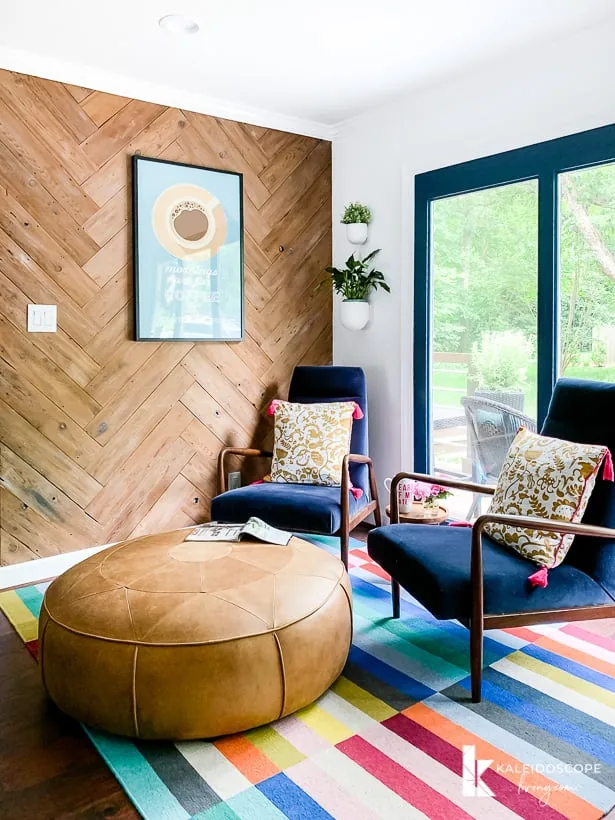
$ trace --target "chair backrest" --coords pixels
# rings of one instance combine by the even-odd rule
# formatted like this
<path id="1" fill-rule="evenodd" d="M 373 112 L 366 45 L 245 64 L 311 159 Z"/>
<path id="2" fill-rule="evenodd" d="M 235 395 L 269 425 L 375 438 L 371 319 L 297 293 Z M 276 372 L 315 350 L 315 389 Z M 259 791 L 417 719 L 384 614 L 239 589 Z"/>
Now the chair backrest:
<path id="1" fill-rule="evenodd" d="M 301 403 L 317 403 L 339 401 L 356 401 L 363 412 L 363 418 L 353 421 L 350 449 L 351 453 L 368 455 L 368 418 L 366 378 L 363 370 L 358 367 L 328 366 L 298 366 L 294 370 L 289 389 L 289 401 Z M 368 473 L 365 465 L 352 464 L 350 468 L 350 475 L 353 485 L 368 494 Z"/>
<path id="2" fill-rule="evenodd" d="M 572 379 L 560 379 L 556 385 L 545 421 L 541 431 L 545 435 L 579 443 L 606 445 L 615 456 L 615 384 Z M 611 594 L 615 596 L 615 541 L 584 537 L 576 537 L 566 560 L 589 574 Z M 583 523 L 615 528 L 615 483 L 603 480 L 600 473 L 583 519 Z"/>
<path id="3" fill-rule="evenodd" d="M 519 429 L 523 427 L 536 432 L 536 422 L 509 405 L 484 398 L 469 396 L 461 399 L 465 411 L 469 435 L 473 474 L 473 478 L 484 483 L 496 481 L 509 448 Z"/>

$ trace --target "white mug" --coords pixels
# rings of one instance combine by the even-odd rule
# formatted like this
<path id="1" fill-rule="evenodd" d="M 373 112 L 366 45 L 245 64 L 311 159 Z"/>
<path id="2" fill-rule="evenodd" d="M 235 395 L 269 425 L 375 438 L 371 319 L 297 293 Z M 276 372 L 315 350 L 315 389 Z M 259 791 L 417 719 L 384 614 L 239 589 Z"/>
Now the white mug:
<path id="1" fill-rule="evenodd" d="M 400 513 L 407 513 L 411 511 L 414 498 L 414 488 L 415 482 L 411 479 L 401 479 L 397 487 L 398 503 L 398 509 Z M 384 485 L 388 493 L 390 493 L 392 481 L 392 478 L 385 478 Z"/>

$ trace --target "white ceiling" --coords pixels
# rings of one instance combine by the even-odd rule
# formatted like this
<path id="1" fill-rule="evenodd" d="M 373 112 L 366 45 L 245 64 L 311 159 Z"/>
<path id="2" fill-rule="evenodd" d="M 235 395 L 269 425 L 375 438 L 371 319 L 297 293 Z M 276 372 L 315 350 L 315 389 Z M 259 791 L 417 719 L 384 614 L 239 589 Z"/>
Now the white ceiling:
<path id="1" fill-rule="evenodd" d="M 329 126 L 372 107 L 392 95 L 445 78 L 474 64 L 564 35 L 580 28 L 602 24 L 615 15 L 614 0 L 106 0 L 96 4 L 82 0 L 30 0 L 2 3 L 0 10 L 0 66 L 57 79 L 183 106 L 262 123 L 326 134 Z M 159 17 L 178 12 L 193 18 L 201 26 L 197 35 L 177 36 L 159 29 Z"/>

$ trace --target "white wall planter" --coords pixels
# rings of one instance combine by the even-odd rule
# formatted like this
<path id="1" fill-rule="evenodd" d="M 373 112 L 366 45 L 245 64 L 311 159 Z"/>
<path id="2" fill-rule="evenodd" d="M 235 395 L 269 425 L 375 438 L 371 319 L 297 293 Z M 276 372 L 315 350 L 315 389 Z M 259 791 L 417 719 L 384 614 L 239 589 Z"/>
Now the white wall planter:
<path id="1" fill-rule="evenodd" d="M 348 241 L 353 244 L 363 244 L 367 241 L 368 231 L 368 227 L 367 223 L 348 223 L 346 226 L 346 232 Z"/>
<path id="2" fill-rule="evenodd" d="M 370 302 L 363 300 L 342 300 L 340 307 L 340 320 L 342 325 L 347 329 L 357 331 L 363 329 L 368 323 L 370 316 Z"/>

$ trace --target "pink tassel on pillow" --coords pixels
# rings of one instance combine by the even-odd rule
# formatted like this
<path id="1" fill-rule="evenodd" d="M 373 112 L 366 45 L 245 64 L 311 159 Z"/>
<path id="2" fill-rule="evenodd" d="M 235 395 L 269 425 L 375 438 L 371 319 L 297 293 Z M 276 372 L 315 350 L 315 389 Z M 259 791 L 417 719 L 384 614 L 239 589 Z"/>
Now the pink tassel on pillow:
<path id="1" fill-rule="evenodd" d="M 362 489 L 351 486 L 350 488 L 350 492 L 356 500 L 359 500 L 363 495 L 363 491 Z"/>
<path id="2" fill-rule="evenodd" d="M 610 450 L 607 450 L 606 454 L 604 458 L 604 463 L 603 480 L 605 480 L 613 482 L 615 479 L 614 473 L 613 462 Z"/>
<path id="3" fill-rule="evenodd" d="M 353 419 L 355 420 L 359 420 L 363 418 L 364 414 L 357 402 L 354 403 Z"/>
<path id="4" fill-rule="evenodd" d="M 528 577 L 528 580 L 532 586 L 537 587 L 546 588 L 548 585 L 548 571 L 546 567 L 539 568 L 539 570 Z"/>
<path id="5" fill-rule="evenodd" d="M 267 409 L 267 415 L 272 416 L 276 413 L 278 405 L 278 400 L 273 399 Z"/>

